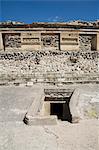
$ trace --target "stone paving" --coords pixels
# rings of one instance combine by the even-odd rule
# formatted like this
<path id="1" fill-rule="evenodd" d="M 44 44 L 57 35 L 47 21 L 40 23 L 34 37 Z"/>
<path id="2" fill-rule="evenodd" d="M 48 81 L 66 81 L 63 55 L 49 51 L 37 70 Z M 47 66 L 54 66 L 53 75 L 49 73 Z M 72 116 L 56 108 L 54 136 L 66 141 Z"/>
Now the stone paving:
<path id="1" fill-rule="evenodd" d="M 33 101 L 35 96 L 35 93 L 36 89 L 28 87 L 17 87 L 11 86 L 13 87 L 9 87 L 5 86 L 7 87 L 0 87 L 0 120 L 1 122 L 8 121 L 22 121 L 24 117 L 25 114 L 29 108 Z"/>
<path id="2" fill-rule="evenodd" d="M 24 124 L 21 122 L 0 122 L 0 150 L 98 150 L 98 124 L 97 120 L 86 120 L 76 124 L 72 124 L 65 122 L 61 122 L 59 121 L 58 125 L 54 126 L 28 126 Z"/>

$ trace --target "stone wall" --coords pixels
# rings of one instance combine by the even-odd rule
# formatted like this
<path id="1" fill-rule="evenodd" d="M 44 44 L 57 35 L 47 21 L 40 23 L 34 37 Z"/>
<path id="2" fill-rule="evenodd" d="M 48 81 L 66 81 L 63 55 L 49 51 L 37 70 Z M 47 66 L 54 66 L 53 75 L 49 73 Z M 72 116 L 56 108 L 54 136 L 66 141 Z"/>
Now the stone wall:
<path id="1" fill-rule="evenodd" d="M 29 50 L 33 51 L 45 49 L 50 50 L 62 50 L 67 51 L 72 50 L 72 51 L 76 50 L 85 51 L 93 51 L 98 50 L 98 34 L 94 33 L 90 33 L 80 32 L 82 33 L 75 31 L 72 32 L 68 31 L 52 31 L 48 32 L 44 30 L 44 31 L 40 32 L 42 31 L 21 31 L 15 32 L 17 31 L 11 32 L 10 30 L 7 34 L 7 32 L 0 33 L 0 50 L 2 50 L 4 49 L 5 51 L 9 50 L 13 49 L 11 50 L 17 49 L 15 50 L 25 51 Z"/>
<path id="2" fill-rule="evenodd" d="M 63 50 L 67 50 L 65 51 L 72 50 L 79 50 L 79 33 L 77 32 L 62 32 L 60 35 L 60 49 Z"/>
<path id="3" fill-rule="evenodd" d="M 0 82 L 11 82 L 15 83 L 20 82 L 30 82 L 34 83 L 39 82 L 64 83 L 73 82 L 82 82 L 86 81 L 87 82 L 91 82 L 93 81 L 98 82 L 99 80 L 99 73 L 98 60 L 99 56 L 98 52 L 81 52 L 71 51 L 73 52 L 68 51 L 64 52 L 60 51 L 54 52 L 56 51 L 45 51 L 41 50 L 43 51 L 33 52 L 0 52 Z"/>

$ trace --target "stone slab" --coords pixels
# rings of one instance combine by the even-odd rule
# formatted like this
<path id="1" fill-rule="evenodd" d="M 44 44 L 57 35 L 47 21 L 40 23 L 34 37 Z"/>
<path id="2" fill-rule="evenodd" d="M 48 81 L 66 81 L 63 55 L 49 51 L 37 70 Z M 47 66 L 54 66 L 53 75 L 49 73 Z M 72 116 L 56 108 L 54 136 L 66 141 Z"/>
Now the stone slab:
<path id="1" fill-rule="evenodd" d="M 34 117 L 26 115 L 25 120 L 24 118 L 24 122 L 28 125 L 56 125 L 57 123 L 57 116 L 52 115 L 54 116 L 36 116 Z"/>

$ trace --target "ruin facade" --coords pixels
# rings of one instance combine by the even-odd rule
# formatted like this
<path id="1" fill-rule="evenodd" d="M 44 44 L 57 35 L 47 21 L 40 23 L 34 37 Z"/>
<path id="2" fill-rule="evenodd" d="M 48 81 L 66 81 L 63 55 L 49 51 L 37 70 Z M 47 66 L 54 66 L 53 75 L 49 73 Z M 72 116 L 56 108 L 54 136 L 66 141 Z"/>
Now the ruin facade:
<path id="1" fill-rule="evenodd" d="M 80 85 L 86 83 L 92 83 L 99 84 L 99 21 L 93 22 L 87 22 L 73 21 L 75 22 L 61 23 L 35 23 L 29 24 L 8 22 L 4 23 L 0 23 L 0 85 L 15 85 L 32 86 L 36 83 L 39 83 L 45 86 L 40 89 L 40 94 L 37 90 L 33 103 L 25 116 L 24 121 L 28 124 L 56 124 L 57 117 L 62 120 L 66 120 L 70 122 L 77 119 L 81 118 L 79 110 L 78 114 L 78 103 L 80 91 L 76 90 L 76 86 L 71 89 L 71 84 L 74 85 L 76 83 Z M 44 85 L 48 85 L 54 86 L 50 89 Z M 97 116 L 94 112 L 96 119 L 99 114 L 96 110 Z M 87 111 L 93 111 L 90 106 Z M 94 110 L 98 109 L 97 108 L 95 103 Z M 81 112 L 86 111 L 87 109 Z M 60 86 L 60 88 L 56 87 Z M 87 116 L 89 117 L 87 112 Z"/>
<path id="2" fill-rule="evenodd" d="M 21 51 L 24 50 L 29 50 L 27 51 L 34 50 L 40 50 L 44 49 L 53 50 L 62 50 L 66 51 L 69 50 L 92 51 L 99 50 L 99 24 L 98 20 L 97 22 L 90 23 L 86 22 L 81 22 L 77 21 L 79 22 L 60 23 L 42 23 L 22 24 L 17 24 L 19 23 L 13 24 L 13 22 L 3 23 L 0 24 L 0 50 L 4 49 L 5 51 L 13 49 L 13 51 L 17 50 L 17 49 Z"/>

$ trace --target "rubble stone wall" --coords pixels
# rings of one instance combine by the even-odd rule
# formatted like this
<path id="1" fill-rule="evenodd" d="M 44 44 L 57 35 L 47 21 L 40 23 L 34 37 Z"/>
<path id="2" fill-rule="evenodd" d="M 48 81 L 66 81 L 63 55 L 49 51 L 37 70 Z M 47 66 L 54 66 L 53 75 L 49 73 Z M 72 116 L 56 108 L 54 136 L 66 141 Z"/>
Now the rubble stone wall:
<path id="1" fill-rule="evenodd" d="M 24 82 L 34 82 L 32 83 L 39 82 L 47 82 L 58 83 L 63 82 L 65 83 L 70 82 L 95 81 L 99 81 L 99 69 L 98 65 L 99 53 L 97 52 L 86 52 L 68 51 L 64 52 L 60 51 L 54 52 L 56 51 L 41 51 L 35 52 L 0 52 L 0 82 L 19 82 L 17 81 Z"/>

